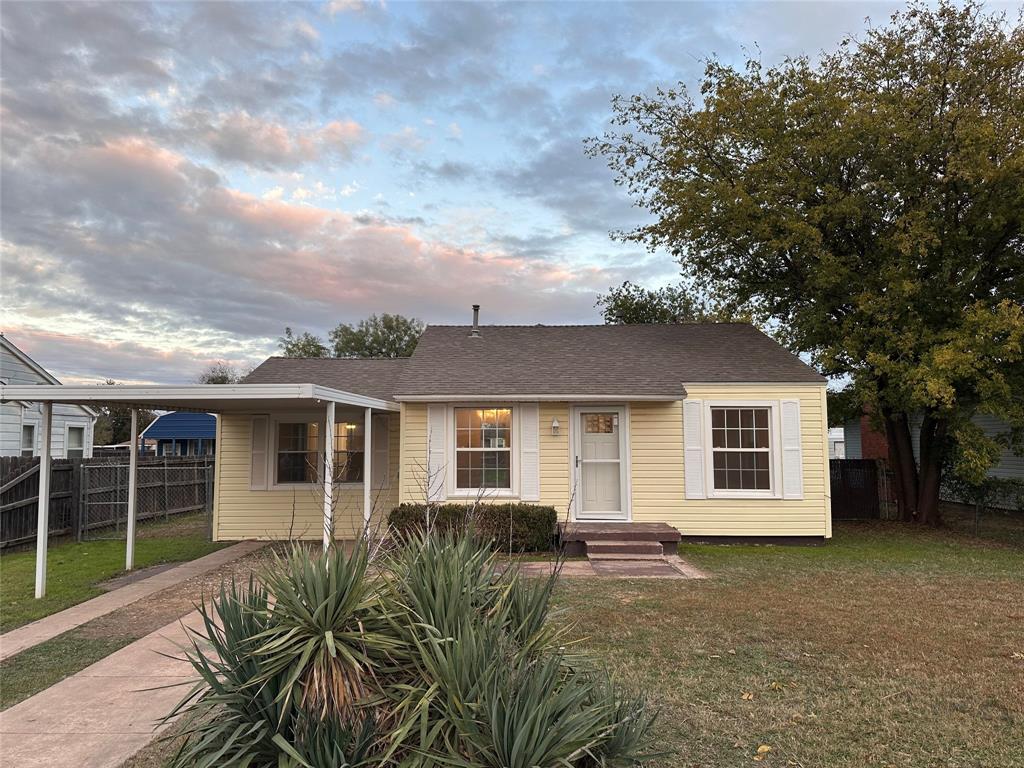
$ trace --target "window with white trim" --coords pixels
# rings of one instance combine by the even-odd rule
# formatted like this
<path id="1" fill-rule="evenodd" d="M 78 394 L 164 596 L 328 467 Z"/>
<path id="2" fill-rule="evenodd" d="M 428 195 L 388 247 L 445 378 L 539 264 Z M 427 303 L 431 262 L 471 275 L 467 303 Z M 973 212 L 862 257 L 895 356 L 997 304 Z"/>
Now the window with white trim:
<path id="1" fill-rule="evenodd" d="M 24 424 L 22 427 L 21 442 L 21 456 L 26 457 L 30 457 L 34 455 L 35 451 L 35 441 L 36 429 L 34 424 Z"/>
<path id="2" fill-rule="evenodd" d="M 335 423 L 334 449 L 334 470 L 335 482 L 342 483 L 361 483 L 363 479 L 363 472 L 365 460 L 365 429 L 364 422 L 348 422 L 343 421 Z"/>
<path id="3" fill-rule="evenodd" d="M 487 489 L 512 490 L 512 409 L 507 407 L 456 407 L 454 411 L 455 455 L 455 484 L 457 490 L 476 490 Z"/>
<path id="4" fill-rule="evenodd" d="M 84 458 L 85 438 L 85 428 L 80 426 L 69 426 L 67 433 L 67 442 L 65 450 L 66 458 L 70 459 L 79 458 Z"/>
<path id="5" fill-rule="evenodd" d="M 292 422 L 281 421 L 276 423 L 276 452 L 275 463 L 276 471 L 275 478 L 277 484 L 313 483 L 317 481 L 319 473 L 320 424 L 314 421 Z"/>
<path id="6" fill-rule="evenodd" d="M 714 406 L 710 408 L 711 422 L 711 438 L 712 486 L 715 491 L 746 491 L 771 492 L 771 447 L 770 407 L 720 407 Z"/>

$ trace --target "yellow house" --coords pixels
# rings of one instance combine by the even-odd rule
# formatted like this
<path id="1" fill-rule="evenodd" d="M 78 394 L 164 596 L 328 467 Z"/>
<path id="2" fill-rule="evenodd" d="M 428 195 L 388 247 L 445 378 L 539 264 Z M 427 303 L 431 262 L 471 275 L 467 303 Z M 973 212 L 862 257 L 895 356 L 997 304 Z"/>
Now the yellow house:
<path id="1" fill-rule="evenodd" d="M 222 412 L 218 420 L 215 535 L 218 539 L 319 537 L 325 528 L 324 475 L 317 468 L 331 442 L 334 474 L 330 516 L 335 537 L 348 538 L 385 521 L 388 511 L 399 503 L 514 500 L 555 506 L 563 519 L 577 522 L 666 523 L 685 536 L 831 537 L 825 379 L 765 335 L 746 324 L 615 326 L 429 326 L 409 360 L 269 359 L 249 376 L 245 385 L 279 385 L 301 382 L 373 398 L 381 407 L 370 408 L 334 403 L 332 418 L 323 404 L 248 412 Z"/>
<path id="2" fill-rule="evenodd" d="M 683 537 L 831 537 L 825 379 L 765 335 L 747 324 L 592 326 L 479 326 L 475 312 L 473 326 L 433 326 L 424 331 L 412 358 L 396 360 L 270 358 L 238 385 L 94 387 L 0 382 L 0 403 L 41 403 L 41 448 L 36 597 L 45 593 L 52 423 L 61 405 L 128 406 L 133 412 L 132 444 L 138 444 L 137 409 L 191 410 L 217 414 L 213 534 L 216 539 L 350 539 L 386 523 L 388 512 L 399 503 L 520 501 L 554 506 L 569 528 L 566 539 L 603 526 L 617 538 L 671 543 Z M 133 453 L 128 481 L 126 569 L 133 568 L 137 475 Z"/>

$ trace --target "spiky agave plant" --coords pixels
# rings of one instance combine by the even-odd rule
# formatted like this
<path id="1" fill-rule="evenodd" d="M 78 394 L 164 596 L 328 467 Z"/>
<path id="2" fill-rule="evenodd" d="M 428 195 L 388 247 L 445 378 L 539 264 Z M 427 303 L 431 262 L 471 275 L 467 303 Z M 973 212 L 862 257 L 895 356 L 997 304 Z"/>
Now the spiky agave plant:
<path id="1" fill-rule="evenodd" d="M 373 679 L 375 666 L 402 645 L 390 631 L 387 611 L 378 594 L 375 580 L 367 576 L 367 548 L 359 541 L 348 556 L 341 547 L 315 557 L 303 548 L 296 545 L 285 558 L 277 558 L 263 578 L 274 599 L 269 625 L 252 638 L 252 654 L 258 658 L 265 682 L 284 675 L 278 696 L 280 701 L 297 702 L 305 714 L 349 724 L 361 719 L 376 696 L 367 684 Z"/>

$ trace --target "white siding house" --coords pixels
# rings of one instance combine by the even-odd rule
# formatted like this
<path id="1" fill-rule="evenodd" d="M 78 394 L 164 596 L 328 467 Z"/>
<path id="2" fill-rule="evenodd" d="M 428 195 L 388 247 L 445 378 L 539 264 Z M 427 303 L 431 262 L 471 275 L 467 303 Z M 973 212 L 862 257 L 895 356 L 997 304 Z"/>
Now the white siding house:
<path id="1" fill-rule="evenodd" d="M 40 428 L 42 413 L 40 403 L 7 402 L 0 405 L 0 456 L 38 456 L 42 443 Z M 96 412 L 83 406 L 55 404 L 53 408 L 53 419 L 51 437 L 51 457 L 56 458 L 91 457 Z M 59 384 L 60 382 L 0 333 L 0 383 L 13 385 Z"/>

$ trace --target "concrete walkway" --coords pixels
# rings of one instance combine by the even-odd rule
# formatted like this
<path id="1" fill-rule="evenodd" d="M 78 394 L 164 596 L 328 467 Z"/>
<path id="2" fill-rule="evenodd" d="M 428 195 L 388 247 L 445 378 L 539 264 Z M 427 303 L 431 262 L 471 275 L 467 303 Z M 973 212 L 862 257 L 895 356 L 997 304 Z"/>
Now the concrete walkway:
<path id="1" fill-rule="evenodd" d="M 266 542 L 246 541 L 225 548 L 116 589 L 110 592 L 0 635 L 0 661 L 79 626 L 87 622 L 194 577 L 202 575 L 265 546 Z"/>
<path id="2" fill-rule="evenodd" d="M 632 559 L 625 557 L 610 559 L 567 560 L 563 563 L 560 576 L 571 578 L 656 579 L 707 579 L 709 575 L 676 555 L 666 555 L 658 558 Z M 549 561 L 524 561 L 518 564 L 521 572 L 531 576 L 549 576 L 555 564 Z"/>
<path id="3" fill-rule="evenodd" d="M 0 713 L 0 749 L 4 765 L 21 768 L 116 768 L 155 738 L 161 729 L 155 726 L 189 692 L 189 685 L 175 685 L 196 680 L 189 663 L 161 655 L 182 656 L 181 647 L 189 642 L 183 625 L 200 630 L 202 622 L 198 612 L 193 612 L 120 650 L 76 674 Z"/>

